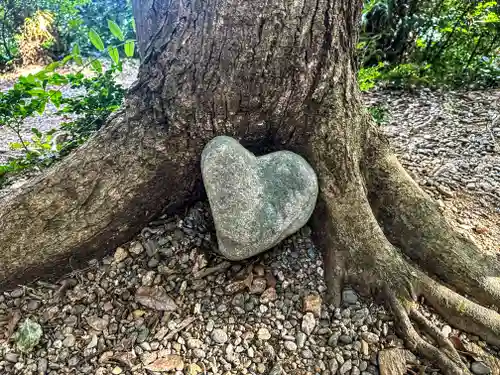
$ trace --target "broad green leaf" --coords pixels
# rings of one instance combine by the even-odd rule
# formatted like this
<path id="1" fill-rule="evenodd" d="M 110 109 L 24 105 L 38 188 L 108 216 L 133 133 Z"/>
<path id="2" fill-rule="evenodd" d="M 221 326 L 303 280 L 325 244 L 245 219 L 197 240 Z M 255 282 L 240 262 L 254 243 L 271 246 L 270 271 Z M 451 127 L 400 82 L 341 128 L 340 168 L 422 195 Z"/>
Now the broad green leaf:
<path id="1" fill-rule="evenodd" d="M 68 61 L 74 58 L 74 56 L 70 54 L 70 55 L 65 56 L 61 62 L 62 65 L 66 64 Z"/>
<path id="2" fill-rule="evenodd" d="M 109 29 L 114 36 L 121 41 L 124 41 L 124 36 L 119 26 L 113 21 L 109 19 L 107 21 Z"/>
<path id="3" fill-rule="evenodd" d="M 74 56 L 74 60 L 76 64 L 81 66 L 82 64 L 83 66 L 83 60 L 81 56 Z"/>
<path id="4" fill-rule="evenodd" d="M 31 132 L 37 136 L 37 137 L 42 138 L 42 134 L 38 129 L 33 127 L 32 129 L 31 127 Z"/>
<path id="5" fill-rule="evenodd" d="M 132 27 L 134 32 L 136 32 L 136 26 L 135 19 L 132 19 L 131 24 L 132 22 Z"/>
<path id="6" fill-rule="evenodd" d="M 72 55 L 77 56 L 81 55 L 80 54 L 80 48 L 78 44 L 76 43 L 75 43 L 72 48 Z"/>
<path id="7" fill-rule="evenodd" d="M 55 61 L 51 63 L 45 67 L 45 70 L 49 72 L 53 72 L 55 69 L 59 67 L 60 63 L 61 62 Z"/>
<path id="8" fill-rule="evenodd" d="M 110 46 L 109 45 L 108 50 L 109 55 L 115 64 L 118 64 L 120 59 L 118 49 L 114 46 Z"/>
<path id="9" fill-rule="evenodd" d="M 44 89 L 40 88 L 34 88 L 28 91 L 28 93 L 32 95 L 42 96 L 46 94 L 46 91 Z"/>
<path id="10" fill-rule="evenodd" d="M 135 41 L 133 40 L 127 40 L 125 44 L 124 45 L 124 51 L 127 57 L 133 57 L 134 53 L 135 45 Z"/>
<path id="11" fill-rule="evenodd" d="M 9 143 L 9 148 L 12 150 L 19 150 L 24 148 L 23 144 L 19 142 L 11 142 L 13 143 Z"/>
<path id="12" fill-rule="evenodd" d="M 91 61 L 91 65 L 95 72 L 96 71 L 98 73 L 102 73 L 102 65 L 100 61 L 96 59 L 95 59 Z"/>
<path id="13" fill-rule="evenodd" d="M 38 109 L 37 107 L 37 111 L 41 116 L 44 112 L 46 107 L 47 101 L 45 100 L 41 100 Z"/>
<path id="14" fill-rule="evenodd" d="M 53 104 L 57 107 L 59 107 L 61 103 L 62 98 L 62 94 L 60 90 L 50 90 L 49 93 L 50 99 Z"/>
<path id="15" fill-rule="evenodd" d="M 97 32 L 93 29 L 92 28 L 89 32 L 89 37 L 91 42 L 94 46 L 96 48 L 100 51 L 103 51 L 105 47 L 104 48 L 104 44 L 101 38 Z"/>

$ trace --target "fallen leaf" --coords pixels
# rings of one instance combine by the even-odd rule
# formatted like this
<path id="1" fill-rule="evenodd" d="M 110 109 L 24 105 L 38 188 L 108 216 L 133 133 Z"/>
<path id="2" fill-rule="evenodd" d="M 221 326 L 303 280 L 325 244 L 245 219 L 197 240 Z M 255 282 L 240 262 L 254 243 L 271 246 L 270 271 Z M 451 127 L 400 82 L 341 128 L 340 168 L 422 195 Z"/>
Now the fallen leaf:
<path id="1" fill-rule="evenodd" d="M 268 287 L 272 288 L 276 288 L 277 281 L 276 279 L 270 270 L 266 270 L 265 276 Z"/>
<path id="2" fill-rule="evenodd" d="M 16 310 L 12 312 L 12 313 L 6 328 L 5 336 L 8 341 L 14 332 L 17 325 L 21 318 L 21 314 L 19 310 Z"/>
<path id="3" fill-rule="evenodd" d="M 87 318 L 87 321 L 90 327 L 97 331 L 102 331 L 106 329 L 109 323 L 110 322 L 106 319 L 101 318 L 97 316 L 92 316 Z"/>
<path id="4" fill-rule="evenodd" d="M 184 366 L 184 362 L 179 355 L 169 355 L 164 358 L 159 358 L 152 363 L 144 367 L 148 370 L 156 372 L 166 372 L 176 370 L 183 370 Z"/>
<path id="5" fill-rule="evenodd" d="M 247 277 L 243 280 L 244 286 L 245 284 L 247 288 L 250 288 L 253 282 L 253 279 L 252 266 L 249 267 L 249 272 Z"/>
<path id="6" fill-rule="evenodd" d="M 139 303 L 149 308 L 160 311 L 174 311 L 178 309 L 178 308 L 175 302 L 166 292 L 164 288 L 160 287 L 139 287 L 136 292 L 135 296 L 135 300 Z"/>
<path id="7" fill-rule="evenodd" d="M 132 313 L 135 318 L 139 318 L 143 316 L 146 312 L 146 311 L 139 309 L 137 309 L 132 312 L 134 313 Z"/>
<path id="8" fill-rule="evenodd" d="M 466 352 L 467 350 L 458 336 L 452 335 L 450 335 L 449 338 L 455 348 L 456 349 L 463 352 Z"/>

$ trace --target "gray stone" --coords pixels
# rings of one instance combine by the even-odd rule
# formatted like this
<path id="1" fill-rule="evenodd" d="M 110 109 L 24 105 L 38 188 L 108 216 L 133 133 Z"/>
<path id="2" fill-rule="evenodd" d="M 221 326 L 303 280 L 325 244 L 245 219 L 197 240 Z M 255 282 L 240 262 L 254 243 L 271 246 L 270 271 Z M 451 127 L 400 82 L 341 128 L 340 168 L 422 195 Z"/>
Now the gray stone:
<path id="1" fill-rule="evenodd" d="M 218 344 L 223 344 L 227 342 L 228 340 L 228 336 L 226 332 L 221 329 L 214 329 L 211 335 L 212 340 Z"/>
<path id="2" fill-rule="evenodd" d="M 48 366 L 48 360 L 45 358 L 41 358 L 38 360 L 37 367 L 38 374 L 44 374 L 47 372 Z"/>
<path id="3" fill-rule="evenodd" d="M 344 289 L 342 295 L 342 301 L 346 304 L 354 304 L 358 302 L 358 297 L 356 293 L 351 289 Z"/>
<path id="4" fill-rule="evenodd" d="M 5 354 L 5 360 L 12 363 L 16 363 L 18 360 L 18 355 L 15 353 L 12 352 Z"/>
<path id="5" fill-rule="evenodd" d="M 483 362 L 477 361 L 471 364 L 471 371 L 476 375 L 487 375 L 491 373 L 491 369 Z"/>
<path id="6" fill-rule="evenodd" d="M 197 358 L 205 358 L 206 354 L 204 350 L 198 348 L 194 348 L 196 349 L 193 349 L 193 355 Z"/>
<path id="7" fill-rule="evenodd" d="M 307 335 L 310 335 L 314 329 L 315 325 L 316 325 L 316 321 L 313 314 L 309 312 L 304 315 L 303 318 L 301 326 L 302 331 Z"/>
<path id="8" fill-rule="evenodd" d="M 342 365 L 339 370 L 340 375 L 343 375 L 350 371 L 352 368 L 352 363 L 350 359 L 346 361 L 342 364 Z"/>
<path id="9" fill-rule="evenodd" d="M 234 139 L 226 136 L 219 136 L 210 141 L 203 150 L 201 164 L 204 185 L 208 196 L 216 229 L 220 254 L 231 260 L 239 260 L 248 258 L 269 249 L 304 226 L 313 212 L 318 192 L 317 175 L 302 157 L 289 151 L 281 151 L 257 157 L 248 151 Z"/>
<path id="10" fill-rule="evenodd" d="M 302 357 L 306 359 L 310 359 L 313 358 L 313 354 L 312 351 L 306 348 L 302 350 Z"/>
<path id="11" fill-rule="evenodd" d="M 338 369 L 339 365 L 336 359 L 334 358 L 330 360 L 329 364 L 329 368 L 332 374 L 335 375 Z"/>
<path id="12" fill-rule="evenodd" d="M 63 341 L 63 345 L 66 347 L 73 347 L 75 345 L 76 339 L 74 335 L 70 334 L 66 336 L 66 337 Z"/>
<path id="13" fill-rule="evenodd" d="M 307 338 L 306 334 L 302 332 L 298 332 L 296 335 L 296 343 L 299 348 L 303 348 L 305 344 L 305 342 Z"/>
<path id="14" fill-rule="evenodd" d="M 347 335 L 341 335 L 337 340 L 343 344 L 351 344 L 352 342 L 353 341 L 351 337 Z"/>
<path id="15" fill-rule="evenodd" d="M 271 337 L 271 335 L 268 329 L 266 328 L 260 328 L 257 333 L 258 340 L 259 339 L 263 341 L 269 340 Z"/>
<path id="16" fill-rule="evenodd" d="M 197 348 L 201 348 L 203 346 L 203 342 L 201 340 L 194 338 L 189 338 L 187 341 L 187 347 L 193 349 Z"/>
<path id="17" fill-rule="evenodd" d="M 291 341 L 285 341 L 284 344 L 285 349 L 287 349 L 289 351 L 293 352 L 297 350 L 297 344 L 295 342 Z"/>
<path id="18" fill-rule="evenodd" d="M 379 337 L 374 333 L 370 332 L 364 332 L 360 335 L 363 339 L 365 341 L 369 344 L 374 344 L 378 342 L 379 341 Z"/>

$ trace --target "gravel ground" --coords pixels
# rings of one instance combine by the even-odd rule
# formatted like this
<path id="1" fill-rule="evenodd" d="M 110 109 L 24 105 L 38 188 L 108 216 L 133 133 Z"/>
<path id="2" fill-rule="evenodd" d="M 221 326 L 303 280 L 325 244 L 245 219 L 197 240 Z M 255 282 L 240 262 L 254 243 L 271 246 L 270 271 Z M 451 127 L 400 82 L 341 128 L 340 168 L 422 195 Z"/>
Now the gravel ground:
<path id="1" fill-rule="evenodd" d="M 87 269 L 77 271 L 52 284 L 42 281 L 0 294 L 0 373 L 5 374 L 218 374 L 361 375 L 394 374 L 392 366 L 400 364 L 411 374 L 440 374 L 430 364 L 405 350 L 395 331 L 391 316 L 381 307 L 361 298 L 351 289 L 344 289 L 342 308 L 336 309 L 324 303 L 325 289 L 321 256 L 310 240 L 310 230 L 306 227 L 268 253 L 244 262 L 228 263 L 214 255 L 216 244 L 208 206 L 199 202 L 182 217 L 159 219 L 145 228 L 135 240 L 122 246 L 107 258 L 90 261 Z M 388 124 L 383 125 L 403 163 L 419 182 L 439 203 L 443 211 L 458 229 L 469 235 L 487 251 L 497 251 L 500 237 L 499 218 L 500 153 L 494 150 L 500 139 L 500 124 L 495 122 L 500 92 L 494 91 L 442 94 L 423 90 L 415 93 L 379 92 L 368 95 L 366 100 L 389 108 Z M 422 313 L 437 325 L 442 333 L 462 345 L 474 374 L 500 374 L 498 348 L 489 347 L 475 337 L 453 330 L 429 309 L 422 309 Z M 22 353 L 12 338 L 27 318 L 40 325 L 43 333 L 40 341 L 32 352 Z"/>

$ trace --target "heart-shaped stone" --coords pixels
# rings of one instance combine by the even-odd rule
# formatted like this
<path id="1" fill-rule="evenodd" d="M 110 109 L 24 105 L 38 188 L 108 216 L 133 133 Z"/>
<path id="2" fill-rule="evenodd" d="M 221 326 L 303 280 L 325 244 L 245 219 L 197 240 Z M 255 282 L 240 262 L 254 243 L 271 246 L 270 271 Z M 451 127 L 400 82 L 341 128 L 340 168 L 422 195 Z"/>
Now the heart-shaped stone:
<path id="1" fill-rule="evenodd" d="M 218 239 L 219 251 L 223 256 L 231 260 L 246 259 L 271 248 L 306 224 L 314 209 L 318 193 L 318 184 L 316 174 L 304 158 L 292 152 L 280 151 L 257 157 L 247 150 L 235 139 L 225 136 L 220 136 L 211 140 L 205 147 L 202 154 L 201 165 L 203 180 L 210 204 Z"/>

